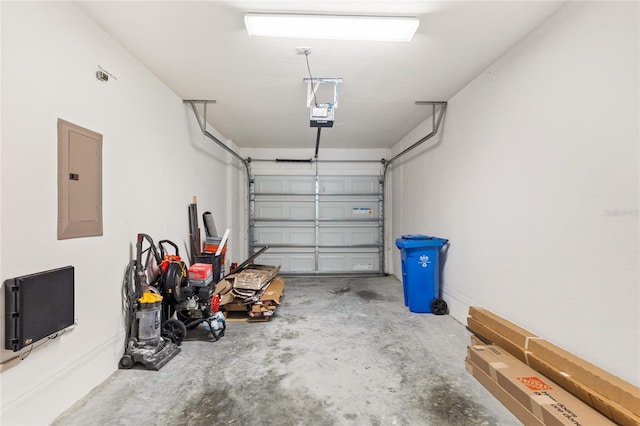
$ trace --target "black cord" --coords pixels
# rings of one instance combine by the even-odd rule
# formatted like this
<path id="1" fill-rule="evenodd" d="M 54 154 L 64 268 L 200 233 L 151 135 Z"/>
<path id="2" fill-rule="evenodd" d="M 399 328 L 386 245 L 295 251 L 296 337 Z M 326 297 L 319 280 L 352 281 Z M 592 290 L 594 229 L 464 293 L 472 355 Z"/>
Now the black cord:
<path id="1" fill-rule="evenodd" d="M 315 106 L 317 107 L 318 105 L 316 95 L 316 91 L 313 87 L 313 79 L 312 74 L 310 68 L 308 56 L 309 54 L 309 50 L 305 50 L 304 54 L 305 54 L 306 63 L 310 79 L 311 89 L 313 94 Z"/>
<path id="2" fill-rule="evenodd" d="M 126 351 L 129 340 L 132 336 L 131 335 L 132 328 L 135 315 L 135 303 L 136 293 L 134 284 L 135 280 L 134 276 L 137 262 L 133 260 L 127 265 L 123 281 L 122 294 L 122 305 L 125 327 L 126 327 L 124 347 Z"/>
<path id="3" fill-rule="evenodd" d="M 21 360 L 21 361 L 27 358 L 31 353 L 33 349 L 34 344 L 31 344 L 30 347 L 29 351 L 20 358 Z"/>
<path id="4" fill-rule="evenodd" d="M 34 348 L 38 348 L 38 347 L 42 346 L 50 341 L 55 339 L 67 333 L 70 329 L 70 327 L 67 327 L 67 328 L 47 337 L 47 340 L 44 340 L 37 345 L 33 344 L 35 343 L 30 343 L 28 352 L 22 355 L 19 355 L 20 361 L 24 360 L 30 355 Z M 11 359 L 15 359 L 15 357 L 8 360 L 9 362 Z"/>

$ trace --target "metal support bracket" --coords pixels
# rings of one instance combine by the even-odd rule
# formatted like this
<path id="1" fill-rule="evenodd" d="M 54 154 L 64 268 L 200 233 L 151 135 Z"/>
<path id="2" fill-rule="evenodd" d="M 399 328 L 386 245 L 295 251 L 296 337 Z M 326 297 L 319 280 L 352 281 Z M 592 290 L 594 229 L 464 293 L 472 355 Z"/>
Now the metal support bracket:
<path id="1" fill-rule="evenodd" d="M 183 100 L 183 103 L 189 103 L 192 107 L 194 111 L 197 120 L 202 132 L 206 132 L 207 105 L 212 103 L 216 103 L 216 100 Z M 201 119 L 196 110 L 195 104 L 203 104 L 203 118 Z"/>
<path id="2" fill-rule="evenodd" d="M 215 103 L 217 102 L 214 100 L 201 100 L 192 99 L 188 100 L 183 100 L 183 103 L 190 104 L 203 135 L 210 139 L 241 162 L 245 170 L 247 178 L 247 199 L 248 205 L 251 205 L 252 177 L 250 168 L 251 158 L 244 159 L 237 153 L 216 137 L 207 130 L 207 105 Z M 203 104 L 203 115 L 201 118 L 196 107 L 197 104 Z M 251 230 L 250 218 L 247 214 L 247 222 L 248 230 Z M 247 248 L 249 248 L 251 244 L 249 240 Z"/>
<path id="3" fill-rule="evenodd" d="M 207 105 L 217 102 L 214 100 L 183 100 L 183 103 L 191 105 L 194 114 L 203 134 L 213 141 L 226 151 L 232 155 L 242 163 L 247 169 L 247 174 L 249 174 L 248 170 L 247 161 L 240 156 L 240 155 L 230 148 L 207 130 Z M 196 104 L 203 104 L 203 117 L 201 118 L 197 111 Z"/>
<path id="4" fill-rule="evenodd" d="M 428 134 L 389 160 L 384 163 L 385 171 L 394 161 L 428 140 L 437 134 L 443 119 L 447 106 L 447 101 L 416 101 L 415 105 L 430 105 L 432 108 L 432 131 Z M 439 111 L 436 119 L 436 113 L 439 106 Z"/>
<path id="5" fill-rule="evenodd" d="M 316 105 L 315 96 L 321 84 L 333 84 L 333 102 L 330 104 L 333 109 L 337 108 L 338 104 L 338 84 L 343 82 L 343 78 L 304 78 L 303 80 L 307 85 L 307 107 L 310 108 Z"/>

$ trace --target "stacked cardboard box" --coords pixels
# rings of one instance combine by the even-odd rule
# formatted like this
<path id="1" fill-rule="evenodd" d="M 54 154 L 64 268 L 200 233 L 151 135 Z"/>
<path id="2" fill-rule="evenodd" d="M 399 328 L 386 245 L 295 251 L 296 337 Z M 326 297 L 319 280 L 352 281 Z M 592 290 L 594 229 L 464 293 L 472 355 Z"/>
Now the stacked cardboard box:
<path id="1" fill-rule="evenodd" d="M 468 349 L 466 364 L 468 371 L 483 384 L 488 383 L 499 389 L 499 394 L 504 399 L 504 392 L 511 397 L 507 401 L 500 401 L 525 424 L 541 424 L 549 426 L 582 425 L 596 425 L 603 426 L 615 425 L 603 416 L 559 386 L 495 345 L 470 345 Z"/>
<path id="2" fill-rule="evenodd" d="M 476 307 L 469 307 L 468 328 L 485 343 L 493 343 L 506 352 L 550 381 L 554 382 L 573 395 L 611 420 L 623 426 L 640 426 L 640 389 L 535 335 L 530 332 L 487 310 Z"/>
<path id="3" fill-rule="evenodd" d="M 214 294 L 220 294 L 220 308 L 225 314 L 227 321 L 239 321 L 260 322 L 269 321 L 280 304 L 281 299 L 283 295 L 285 286 L 282 277 L 276 276 L 264 284 L 257 290 L 244 289 L 236 286 L 235 283 L 236 276 L 232 275 L 223 280 L 218 283 Z"/>

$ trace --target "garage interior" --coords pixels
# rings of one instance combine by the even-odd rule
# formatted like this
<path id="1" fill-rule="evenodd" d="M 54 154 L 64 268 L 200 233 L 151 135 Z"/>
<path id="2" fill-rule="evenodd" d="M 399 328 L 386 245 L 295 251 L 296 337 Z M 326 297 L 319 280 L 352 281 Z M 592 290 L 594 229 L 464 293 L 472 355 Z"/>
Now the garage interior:
<path id="1" fill-rule="evenodd" d="M 6 279 L 71 265 L 75 268 L 74 327 L 52 340 L 1 353 L 0 424 L 88 424 L 132 424 L 151 421 L 156 424 L 426 424 L 442 425 L 519 424 L 518 420 L 465 370 L 468 307 L 481 305 L 636 386 L 640 386 L 639 138 L 640 134 L 640 7 L 637 1 L 392 1 L 228 1 L 149 1 L 1 2 L 0 274 L 3 284 L 2 317 L 6 319 Z M 229 229 L 225 270 L 266 246 L 257 263 L 280 266 L 287 286 L 281 306 L 271 321 L 259 324 L 229 322 L 224 338 L 211 343 L 200 329 L 190 332 L 179 354 L 158 372 L 116 369 L 123 350 L 122 281 L 139 233 L 176 242 L 182 252 L 190 247 L 187 208 L 195 196 L 201 211 L 211 210 L 219 230 Z M 89 237 L 60 237 L 58 126 L 68 122 L 101 137 L 99 230 Z M 269 13 L 416 17 L 420 24 L 409 42 L 263 37 L 246 33 L 245 13 Z M 402 267 L 395 240 L 405 234 L 433 235 L 449 240 L 440 291 L 449 315 L 413 314 L 403 305 Z"/>

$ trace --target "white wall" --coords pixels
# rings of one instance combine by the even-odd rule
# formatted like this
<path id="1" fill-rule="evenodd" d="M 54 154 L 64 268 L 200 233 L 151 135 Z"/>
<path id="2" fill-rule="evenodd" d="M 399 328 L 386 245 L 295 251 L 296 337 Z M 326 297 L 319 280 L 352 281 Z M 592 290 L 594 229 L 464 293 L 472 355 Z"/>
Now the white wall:
<path id="1" fill-rule="evenodd" d="M 454 316 L 464 323 L 469 304 L 484 306 L 636 385 L 640 385 L 639 199 L 639 34 L 637 2 L 570 2 L 450 100 L 441 137 L 426 144 L 393 168 L 393 234 L 425 233 L 452 240 L 444 273 L 444 295 Z M 394 148 L 395 153 L 429 131 L 430 122 L 424 123 Z M 399 254 L 394 254 L 395 272 L 399 275 Z"/>
<path id="2" fill-rule="evenodd" d="M 71 2 L 2 2 L 2 63 L 1 198 L 1 249 L 0 273 L 3 281 L 8 278 L 71 264 L 75 266 L 75 304 L 77 324 L 74 330 L 33 351 L 23 362 L 2 372 L 1 381 L 2 424 L 46 424 L 114 372 L 122 352 L 124 327 L 121 316 L 121 287 L 125 267 L 134 254 L 136 233 L 147 233 L 157 240 L 166 238 L 178 243 L 184 256 L 188 232 L 187 208 L 193 195 L 197 195 L 200 212 L 212 210 L 219 229 L 230 226 L 237 208 L 227 209 L 227 174 L 236 168 L 224 153 L 201 134 L 192 113 L 179 98 L 99 28 Z M 104 236 L 58 241 L 56 237 L 57 205 L 57 121 L 58 117 L 103 134 L 103 196 Z M 117 77 L 106 83 L 98 82 L 94 76 L 96 65 L 100 65 Z M 2 360 L 7 360 L 15 354 L 3 349 Z"/>

